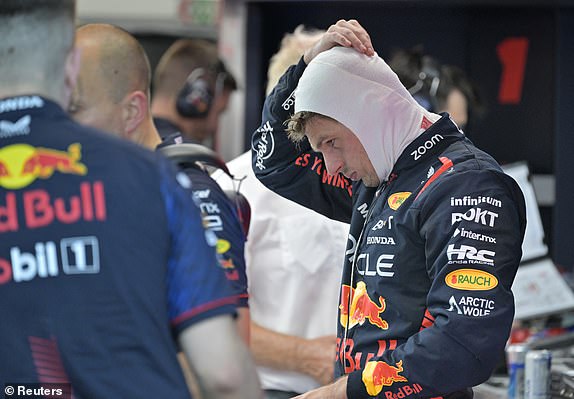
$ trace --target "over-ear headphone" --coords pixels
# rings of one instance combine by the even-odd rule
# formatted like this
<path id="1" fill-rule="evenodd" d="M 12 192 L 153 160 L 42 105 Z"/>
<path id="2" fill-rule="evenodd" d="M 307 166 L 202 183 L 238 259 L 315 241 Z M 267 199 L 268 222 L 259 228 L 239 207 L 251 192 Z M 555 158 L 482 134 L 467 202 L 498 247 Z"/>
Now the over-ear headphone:
<path id="1" fill-rule="evenodd" d="M 233 180 L 234 184 L 238 182 L 237 188 L 233 190 L 224 190 L 225 193 L 235 206 L 237 213 L 245 235 L 247 238 L 251 216 L 251 208 L 247 199 L 239 191 L 240 186 L 242 179 L 238 179 L 231 174 L 224 161 L 220 159 L 214 151 L 202 145 L 189 143 L 183 143 L 179 144 L 171 144 L 157 148 L 162 154 L 174 162 L 180 169 L 184 171 L 190 168 L 199 169 L 209 173 L 208 167 L 222 170 L 226 174 Z"/>
<path id="2" fill-rule="evenodd" d="M 190 73 L 178 95 L 176 101 L 176 108 L 181 116 L 189 118 L 203 118 L 207 116 L 214 100 L 223 90 L 225 80 L 228 74 L 223 62 L 220 59 L 214 68 L 196 68 Z"/>
<path id="3" fill-rule="evenodd" d="M 441 79 L 441 72 L 429 56 L 423 56 L 420 60 L 420 71 L 415 84 L 408 89 L 409 92 L 422 107 L 432 112 L 437 112 L 439 108 L 437 98 L 437 94 Z"/>

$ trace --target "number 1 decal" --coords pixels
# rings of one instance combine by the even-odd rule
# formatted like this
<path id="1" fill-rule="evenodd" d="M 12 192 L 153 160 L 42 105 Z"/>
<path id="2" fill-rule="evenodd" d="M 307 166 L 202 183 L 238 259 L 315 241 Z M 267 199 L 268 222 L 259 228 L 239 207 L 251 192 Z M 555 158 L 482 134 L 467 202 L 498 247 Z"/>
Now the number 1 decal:
<path id="1" fill-rule="evenodd" d="M 498 98 L 499 104 L 518 104 L 521 100 L 529 42 L 528 38 L 522 37 L 512 37 L 505 39 L 497 45 L 496 49 L 498 57 L 502 65 L 502 70 Z"/>

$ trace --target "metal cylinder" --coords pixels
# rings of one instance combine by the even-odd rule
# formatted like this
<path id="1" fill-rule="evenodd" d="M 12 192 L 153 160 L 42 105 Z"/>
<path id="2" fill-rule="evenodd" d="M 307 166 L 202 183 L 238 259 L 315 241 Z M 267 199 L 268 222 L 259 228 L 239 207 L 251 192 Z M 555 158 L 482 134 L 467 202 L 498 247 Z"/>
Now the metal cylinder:
<path id="1" fill-rule="evenodd" d="M 551 352 L 547 350 L 531 350 L 527 352 L 525 362 L 525 387 L 524 389 L 525 399 L 550 399 L 551 366 Z"/>
<path id="2" fill-rule="evenodd" d="M 526 344 L 512 344 L 507 347 L 506 350 L 507 365 L 509 377 L 508 394 L 508 399 L 524 399 L 524 378 L 525 360 L 528 347 Z"/>

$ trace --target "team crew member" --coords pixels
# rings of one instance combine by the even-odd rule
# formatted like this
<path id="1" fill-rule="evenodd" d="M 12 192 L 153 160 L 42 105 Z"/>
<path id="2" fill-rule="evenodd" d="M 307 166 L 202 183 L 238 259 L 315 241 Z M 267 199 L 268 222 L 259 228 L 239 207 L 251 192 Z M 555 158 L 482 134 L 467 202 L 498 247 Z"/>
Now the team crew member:
<path id="1" fill-rule="evenodd" d="M 239 320 L 238 326 L 241 335 L 247 344 L 250 340 L 250 314 L 247 273 L 244 253 L 250 215 L 248 209 L 243 205 L 242 196 L 236 188 L 224 191 L 209 174 L 213 166 L 226 170 L 224 162 L 219 159 L 216 154 L 205 147 L 198 144 L 182 143 L 163 146 L 163 150 L 166 155 L 175 154 L 174 159 L 193 183 L 191 190 L 194 199 L 203 213 L 204 226 L 213 232 L 217 241 L 216 248 L 219 262 L 225 273 L 227 279 L 230 284 L 238 306 Z M 206 161 L 189 162 L 196 157 L 206 159 Z M 175 146 L 187 150 L 173 152 Z M 235 187 L 239 184 L 234 181 Z M 186 156 L 180 155 L 187 152 Z"/>
<path id="2" fill-rule="evenodd" d="M 5 321 L 0 332 L 0 368 L 4 382 L 71 383 L 73 398 L 131 398 L 154 397 L 189 398 L 188 389 L 176 358 L 176 338 L 197 375 L 203 397 L 248 398 L 261 396 L 256 375 L 245 345 L 238 336 L 233 319 L 235 305 L 216 260 L 214 248 L 207 243 L 199 211 L 183 186 L 190 185 L 184 174 L 176 177 L 171 164 L 156 154 L 73 122 L 65 113 L 78 69 L 79 55 L 74 46 L 75 3 L 70 0 L 4 0 L 0 6 L 0 55 L 0 149 L 0 313 Z"/>
<path id="3" fill-rule="evenodd" d="M 155 70 L 153 79 L 154 93 L 152 100 L 152 111 L 155 123 L 163 140 L 171 142 L 184 141 L 213 147 L 213 143 L 219 126 L 219 119 L 221 115 L 227 108 L 231 95 L 237 88 L 236 80 L 219 57 L 217 47 L 213 42 L 201 39 L 181 39 L 174 42 L 161 57 Z"/>
<path id="4" fill-rule="evenodd" d="M 200 145 L 206 145 L 214 140 L 218 128 L 220 116 L 226 109 L 232 93 L 237 87 L 235 79 L 218 56 L 216 44 L 208 41 L 199 39 L 180 39 L 172 44 L 160 58 L 153 77 L 154 93 L 151 105 L 155 123 L 162 140 L 162 146 L 185 143 Z M 242 228 L 246 223 L 247 216 L 243 215 L 236 203 L 237 194 L 233 194 L 234 199 L 230 200 L 220 187 L 209 175 L 210 168 L 185 167 L 185 171 L 194 183 L 193 190 L 194 195 L 205 215 L 206 225 L 214 231 L 218 239 L 218 248 L 221 264 L 238 297 L 240 317 L 240 331 L 245 340 L 249 343 L 249 317 L 247 282 L 244 251 L 247 231 Z M 210 164 L 224 164 L 221 160 L 211 159 Z M 199 148 L 200 153 L 207 153 Z"/>
<path id="5" fill-rule="evenodd" d="M 341 288 L 338 321 L 339 345 L 335 368 L 336 382 L 297 397 L 304 398 L 377 398 L 472 397 L 471 387 L 487 380 L 499 359 L 509 334 L 514 312 L 513 296 L 510 290 L 521 256 L 521 246 L 525 225 L 525 201 L 517 185 L 489 155 L 477 149 L 445 114 L 434 114 L 419 106 L 385 62 L 374 53 L 368 34 L 356 21 L 341 20 L 331 27 L 314 47 L 307 51 L 298 65 L 289 69 L 265 102 L 262 124 L 253 137 L 253 167 L 260 180 L 278 193 L 334 219 L 351 223 Z M 288 126 L 290 141 L 283 124 L 294 110 Z"/>
<path id="6" fill-rule="evenodd" d="M 81 52 L 81 66 L 77 85 L 68 111 L 76 121 L 111 132 L 118 136 L 153 149 L 162 143 L 152 119 L 149 103 L 150 91 L 150 66 L 144 50 L 134 37 L 120 28 L 104 24 L 88 24 L 77 29 L 76 43 Z M 245 237 L 235 207 L 218 185 L 199 167 L 186 168 L 186 173 L 193 183 L 191 189 L 195 200 L 203 213 L 204 225 L 216 234 L 218 259 L 232 288 L 232 292 L 237 302 L 239 315 L 238 324 L 241 334 L 247 343 L 249 332 L 249 315 L 247 285 L 244 256 Z"/>

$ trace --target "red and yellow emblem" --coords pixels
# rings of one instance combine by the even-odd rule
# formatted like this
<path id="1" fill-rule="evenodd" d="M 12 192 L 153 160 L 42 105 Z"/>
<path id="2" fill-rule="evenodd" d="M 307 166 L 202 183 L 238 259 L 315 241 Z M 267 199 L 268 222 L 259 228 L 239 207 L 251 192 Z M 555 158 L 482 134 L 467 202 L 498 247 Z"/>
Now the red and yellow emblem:
<path id="1" fill-rule="evenodd" d="M 408 382 L 407 378 L 398 374 L 403 371 L 402 363 L 402 359 L 394 367 L 382 361 L 371 361 L 367 363 L 362 373 L 362 380 L 369 395 L 376 396 L 381 392 L 384 386 L 390 386 L 396 382 Z"/>
<path id="2" fill-rule="evenodd" d="M 81 144 L 74 143 L 69 146 L 67 151 L 63 151 L 46 148 L 32 146 L 28 144 L 13 144 L 0 149 L 0 186 L 9 189 L 19 189 L 27 186 L 34 182 L 37 178 L 47 179 L 51 177 L 55 171 L 62 173 L 85 175 L 87 172 L 87 167 L 78 161 L 81 159 Z"/>
<path id="3" fill-rule="evenodd" d="M 216 250 L 217 254 L 223 254 L 227 252 L 231 247 L 231 243 L 227 240 L 220 238 L 217 241 L 216 246 Z"/>
<path id="4" fill-rule="evenodd" d="M 386 303 L 384 298 L 379 295 L 379 304 L 369 298 L 365 282 L 359 281 L 355 290 L 347 285 L 342 285 L 341 304 L 339 305 L 340 313 L 340 322 L 343 327 L 353 328 L 357 324 L 362 325 L 367 321 L 371 324 L 385 330 L 388 329 L 388 322 L 382 318 L 380 314 L 384 312 L 386 308 Z M 350 309 L 349 306 L 349 299 L 350 301 Z"/>
<path id="5" fill-rule="evenodd" d="M 409 192 L 399 192 L 393 194 L 389 196 L 388 200 L 388 204 L 391 209 L 396 210 L 404 203 L 404 201 L 413 193 Z"/>

